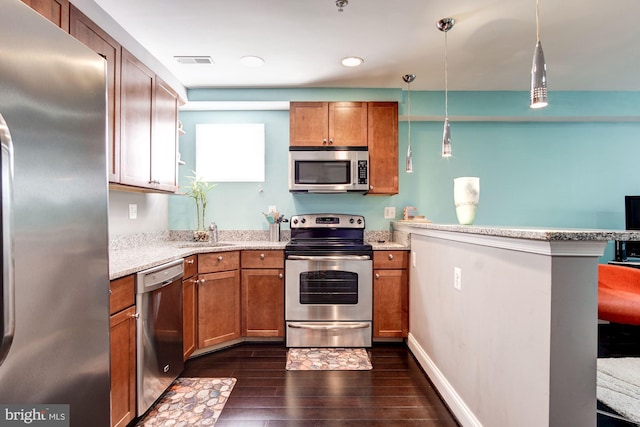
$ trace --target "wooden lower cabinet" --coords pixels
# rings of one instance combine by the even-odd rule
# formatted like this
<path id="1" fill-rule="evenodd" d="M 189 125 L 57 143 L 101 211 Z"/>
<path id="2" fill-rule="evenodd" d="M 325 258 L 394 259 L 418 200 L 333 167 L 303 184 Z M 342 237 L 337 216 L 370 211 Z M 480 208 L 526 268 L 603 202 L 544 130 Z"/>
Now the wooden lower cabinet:
<path id="1" fill-rule="evenodd" d="M 198 348 L 203 348 L 240 337 L 240 275 L 239 270 L 226 271 L 199 275 L 199 280 L 197 292 L 198 304 Z"/>
<path id="2" fill-rule="evenodd" d="M 284 269 L 242 269 L 242 336 L 251 337 L 284 337 Z"/>
<path id="3" fill-rule="evenodd" d="M 184 360 L 187 360 L 192 353 L 196 350 L 197 346 L 197 299 L 196 286 L 198 279 L 197 277 L 192 277 L 183 281 L 183 354 Z"/>
<path id="4" fill-rule="evenodd" d="M 404 338 L 408 336 L 408 307 L 409 303 L 408 284 L 408 251 L 374 251 L 373 303 L 374 307 L 373 322 L 373 338 Z"/>
<path id="5" fill-rule="evenodd" d="M 136 385 L 136 307 L 132 306 L 110 317 L 111 375 L 111 426 L 125 426 L 136 417 L 135 395 Z"/>
<path id="6" fill-rule="evenodd" d="M 184 258 L 183 294 L 183 354 L 184 360 L 187 360 L 192 353 L 197 349 L 197 284 L 199 279 L 197 278 L 198 255 L 192 255 Z"/>

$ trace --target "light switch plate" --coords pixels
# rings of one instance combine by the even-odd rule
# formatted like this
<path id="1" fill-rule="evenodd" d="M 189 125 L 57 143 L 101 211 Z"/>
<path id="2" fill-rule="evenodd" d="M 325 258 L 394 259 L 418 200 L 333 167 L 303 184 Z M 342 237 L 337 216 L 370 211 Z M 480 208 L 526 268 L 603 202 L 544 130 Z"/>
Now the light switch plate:
<path id="1" fill-rule="evenodd" d="M 396 215 L 396 211 L 395 207 L 385 207 L 384 210 L 384 219 L 394 219 Z"/>
<path id="2" fill-rule="evenodd" d="M 129 219 L 137 219 L 137 204 L 129 204 Z"/>

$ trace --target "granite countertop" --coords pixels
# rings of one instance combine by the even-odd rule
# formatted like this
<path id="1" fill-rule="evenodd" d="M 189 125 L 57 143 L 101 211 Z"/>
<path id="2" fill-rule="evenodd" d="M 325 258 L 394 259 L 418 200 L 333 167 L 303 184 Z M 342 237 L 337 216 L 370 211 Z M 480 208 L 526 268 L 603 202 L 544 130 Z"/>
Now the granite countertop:
<path id="1" fill-rule="evenodd" d="M 418 229 L 455 232 L 500 237 L 547 241 L 602 241 L 625 240 L 633 240 L 640 241 L 640 231 L 616 230 L 592 229 L 552 228 L 538 227 L 509 227 L 493 226 L 446 224 L 440 224 L 412 221 L 398 221 L 393 223 L 394 230 L 409 232 Z"/>
<path id="2" fill-rule="evenodd" d="M 109 251 L 109 275 L 111 280 L 131 274 L 181 258 L 200 253 L 205 253 L 238 250 L 273 250 L 284 249 L 287 242 L 251 241 L 221 241 L 217 243 L 202 243 L 182 241 L 167 241 L 133 247 L 129 249 L 113 249 Z"/>
<path id="3" fill-rule="evenodd" d="M 288 241 L 273 242 L 265 241 L 246 241 L 221 241 L 217 243 L 201 243 L 185 241 L 160 241 L 152 242 L 146 245 L 139 245 L 129 248 L 111 249 L 109 253 L 110 257 L 109 264 L 110 280 L 125 276 L 181 258 L 200 253 L 220 252 L 238 250 L 283 250 Z M 408 243 L 404 244 L 387 241 L 374 240 L 369 242 L 375 250 L 409 250 Z"/>

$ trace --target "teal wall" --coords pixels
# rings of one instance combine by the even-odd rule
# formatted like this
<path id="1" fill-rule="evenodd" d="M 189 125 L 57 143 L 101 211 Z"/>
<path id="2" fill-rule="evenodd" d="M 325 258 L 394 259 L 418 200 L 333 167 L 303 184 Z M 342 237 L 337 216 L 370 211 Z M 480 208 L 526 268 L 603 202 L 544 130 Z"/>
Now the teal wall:
<path id="1" fill-rule="evenodd" d="M 407 121 L 401 121 L 399 126 L 400 194 L 393 196 L 366 196 L 354 194 L 320 195 L 290 194 L 287 190 L 287 158 L 289 139 L 289 111 L 181 112 L 180 116 L 187 134 L 180 138 L 180 152 L 187 165 L 180 167 L 181 185 L 194 167 L 195 124 L 200 123 L 266 123 L 266 181 L 262 183 L 220 183 L 211 193 L 207 222 L 213 220 L 223 229 L 268 229 L 262 213 L 273 204 L 287 215 L 308 212 L 343 212 L 365 215 L 369 230 L 388 230 L 390 221 L 382 219 L 384 206 L 396 206 L 398 219 L 405 205 L 417 206 L 419 213 L 438 223 L 456 223 L 452 197 L 453 179 L 458 176 L 480 176 L 480 202 L 475 224 L 491 225 L 598 228 L 624 229 L 624 194 L 640 194 L 640 142 L 640 93 L 557 92 L 550 94 L 550 106 L 542 110 L 528 109 L 528 94 L 524 92 L 449 92 L 453 158 L 440 158 L 442 128 L 443 94 L 439 92 L 412 92 L 412 144 L 414 156 L 414 174 L 404 173 L 404 160 L 407 147 Z M 198 90 L 189 92 L 189 100 L 396 100 L 400 102 L 400 116 L 406 114 L 406 93 L 399 90 L 337 90 L 333 89 L 303 90 Z M 173 195 L 170 202 L 169 219 L 171 229 L 192 229 L 195 222 L 192 199 Z"/>

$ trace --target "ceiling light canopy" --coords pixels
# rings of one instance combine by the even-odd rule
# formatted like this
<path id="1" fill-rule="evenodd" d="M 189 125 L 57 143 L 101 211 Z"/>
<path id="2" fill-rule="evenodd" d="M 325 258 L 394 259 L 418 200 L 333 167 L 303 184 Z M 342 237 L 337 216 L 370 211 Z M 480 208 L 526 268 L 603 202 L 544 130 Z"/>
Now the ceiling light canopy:
<path id="1" fill-rule="evenodd" d="M 256 56 L 244 56 L 240 58 L 240 62 L 244 65 L 250 67 L 260 67 L 264 64 L 265 60 L 260 57 Z"/>
<path id="2" fill-rule="evenodd" d="M 356 67 L 362 64 L 364 61 L 362 58 L 354 56 L 349 56 L 351 57 L 346 57 L 341 60 L 342 65 L 346 67 Z"/>
<path id="3" fill-rule="evenodd" d="M 348 5 L 348 0 L 336 0 L 335 4 L 338 9 L 339 12 L 343 12 L 343 8 Z"/>

